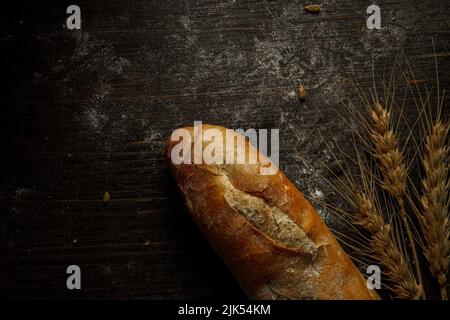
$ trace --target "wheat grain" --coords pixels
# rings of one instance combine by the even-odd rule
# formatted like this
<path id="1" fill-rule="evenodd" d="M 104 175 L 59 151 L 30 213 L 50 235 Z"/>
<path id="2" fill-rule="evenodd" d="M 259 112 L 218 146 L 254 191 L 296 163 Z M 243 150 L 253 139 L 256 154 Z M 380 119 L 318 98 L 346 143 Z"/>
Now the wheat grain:
<path id="1" fill-rule="evenodd" d="M 308 12 L 313 13 L 319 13 L 321 9 L 321 5 L 308 5 L 303 8 Z"/>
<path id="2" fill-rule="evenodd" d="M 418 258 L 412 233 L 409 225 L 407 213 L 405 207 L 404 198 L 406 194 L 407 180 L 407 172 L 403 154 L 399 147 L 398 139 L 392 128 L 390 111 L 377 102 L 371 112 L 372 125 L 369 131 L 372 142 L 372 153 L 377 160 L 382 177 L 381 185 L 396 201 L 399 207 L 400 217 L 405 229 L 412 254 L 417 278 L 422 289 L 422 277 Z"/>
<path id="3" fill-rule="evenodd" d="M 378 103 L 376 103 L 371 115 L 373 122 L 373 127 L 370 133 L 373 142 L 374 154 L 378 161 L 380 170 L 383 176 L 382 187 L 396 198 L 402 198 L 406 190 L 407 175 L 402 152 L 398 149 L 398 140 L 394 132 L 390 127 L 390 112 Z"/>
<path id="4" fill-rule="evenodd" d="M 373 200 L 361 192 L 356 192 L 354 202 L 356 212 L 355 221 L 371 234 L 370 244 L 376 259 L 384 268 L 384 272 L 389 280 L 392 284 L 392 290 L 397 298 L 406 299 L 420 299 L 422 292 L 421 286 L 417 284 L 400 249 L 396 244 L 391 235 L 390 224 L 385 224 L 383 216 L 377 208 Z"/>
<path id="5" fill-rule="evenodd" d="M 423 235 L 425 240 L 424 253 L 429 263 L 429 268 L 433 276 L 438 279 L 439 286 L 442 299 L 447 300 L 448 298 L 446 288 L 447 279 L 446 275 L 449 267 L 450 259 L 450 225 L 448 213 L 449 205 L 449 195 L 448 191 L 449 187 L 449 149 L 446 143 L 447 137 L 449 130 L 449 124 L 444 124 L 438 120 L 430 128 L 425 141 L 425 148 L 423 157 L 424 177 L 422 180 L 423 192 L 421 199 L 422 211 L 419 217 Z"/>

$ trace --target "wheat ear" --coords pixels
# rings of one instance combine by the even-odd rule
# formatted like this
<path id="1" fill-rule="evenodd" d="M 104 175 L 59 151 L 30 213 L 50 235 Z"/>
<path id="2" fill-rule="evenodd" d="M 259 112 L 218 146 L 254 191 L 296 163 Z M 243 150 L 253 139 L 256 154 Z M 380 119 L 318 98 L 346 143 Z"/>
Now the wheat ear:
<path id="1" fill-rule="evenodd" d="M 450 257 L 450 225 L 448 212 L 449 206 L 449 189 L 450 183 L 448 179 L 449 175 L 449 149 L 446 143 L 447 137 L 449 130 L 449 124 L 444 124 L 438 120 L 431 127 L 425 141 L 425 148 L 423 157 L 424 177 L 422 181 L 423 191 L 421 199 L 422 211 L 419 217 L 420 223 L 425 240 L 424 253 L 429 263 L 429 268 L 433 276 L 437 278 L 439 284 L 441 296 L 443 300 L 448 300 L 446 287 L 447 279 L 446 275 L 449 267 Z"/>
<path id="2" fill-rule="evenodd" d="M 416 273 L 422 293 L 423 293 L 422 277 L 414 240 L 412 234 L 409 224 L 407 213 L 405 207 L 404 198 L 406 194 L 407 176 L 407 172 L 403 154 L 398 145 L 398 139 L 392 128 L 390 111 L 377 102 L 371 112 L 372 124 L 370 135 L 373 146 L 373 153 L 378 162 L 382 178 L 381 186 L 393 197 L 399 206 L 400 216 L 406 232 L 413 256 Z"/>
<path id="3" fill-rule="evenodd" d="M 390 229 L 390 224 L 385 224 L 384 219 L 382 215 L 371 198 L 360 192 L 356 192 L 354 202 L 356 212 L 355 221 L 371 234 L 370 244 L 376 260 L 385 268 L 385 273 L 392 284 L 392 290 L 397 298 L 406 299 L 419 299 L 422 295 L 422 289 L 416 282 L 401 251 L 393 239 Z"/>

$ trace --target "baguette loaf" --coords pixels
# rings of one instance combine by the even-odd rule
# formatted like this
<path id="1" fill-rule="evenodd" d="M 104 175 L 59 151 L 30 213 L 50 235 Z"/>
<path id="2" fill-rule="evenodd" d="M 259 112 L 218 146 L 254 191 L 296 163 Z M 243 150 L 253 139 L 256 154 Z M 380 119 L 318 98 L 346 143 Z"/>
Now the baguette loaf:
<path id="1" fill-rule="evenodd" d="M 175 164 L 171 158 L 172 151 L 178 141 L 167 140 L 165 154 L 172 173 L 183 195 L 188 208 L 196 224 L 232 272 L 250 299 L 380 299 L 374 290 L 368 289 L 364 278 L 350 260 L 313 207 L 280 170 L 275 175 L 261 175 L 259 169 L 270 160 L 259 152 L 241 135 L 235 133 L 236 148 L 243 147 L 248 152 L 252 151 L 257 152 L 260 158 L 256 164 Z M 212 128 L 218 129 L 225 135 L 225 128 L 203 124 L 202 131 Z M 191 157 L 194 149 L 194 127 L 186 127 L 192 136 Z M 206 144 L 203 139 L 201 145 L 204 149 Z"/>

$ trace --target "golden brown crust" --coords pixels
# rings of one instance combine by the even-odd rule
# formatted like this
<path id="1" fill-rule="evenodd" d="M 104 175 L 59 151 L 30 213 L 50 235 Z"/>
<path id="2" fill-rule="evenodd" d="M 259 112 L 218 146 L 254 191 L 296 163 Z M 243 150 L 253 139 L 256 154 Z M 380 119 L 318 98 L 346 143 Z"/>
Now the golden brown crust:
<path id="1" fill-rule="evenodd" d="M 166 144 L 166 156 L 172 172 L 195 222 L 215 250 L 222 258 L 237 279 L 249 298 L 256 299 L 378 299 L 378 295 L 372 290 L 367 289 L 365 280 L 342 249 L 316 211 L 300 192 L 280 170 L 274 175 L 262 175 L 258 172 L 262 164 L 225 164 L 221 165 L 193 164 L 185 164 L 175 165 L 170 158 L 172 148 L 178 143 L 169 139 Z M 256 150 L 242 136 L 237 135 L 238 146 L 245 146 L 246 150 Z M 203 130 L 214 128 L 224 133 L 226 128 L 215 126 L 203 125 Z M 193 127 L 186 127 L 190 131 L 193 138 Z M 262 159 L 268 159 L 259 153 Z"/>

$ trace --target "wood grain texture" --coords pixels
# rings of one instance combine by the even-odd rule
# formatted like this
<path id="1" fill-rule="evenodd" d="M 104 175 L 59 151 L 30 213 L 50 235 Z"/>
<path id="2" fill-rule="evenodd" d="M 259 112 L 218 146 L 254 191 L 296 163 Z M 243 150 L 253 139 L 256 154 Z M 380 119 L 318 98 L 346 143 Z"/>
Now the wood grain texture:
<path id="1" fill-rule="evenodd" d="M 280 128 L 280 167 L 307 196 L 321 190 L 331 200 L 334 196 L 327 184 L 318 177 L 318 162 L 331 159 L 327 148 L 318 137 L 322 135 L 334 145 L 345 145 L 351 133 L 334 111 L 346 97 L 355 97 L 345 78 L 357 80 L 363 89 L 371 86 L 371 67 L 373 62 L 377 78 L 391 66 L 400 47 L 417 71 L 417 78 L 434 82 L 434 63 L 431 37 L 435 37 L 442 86 L 448 88 L 450 82 L 449 27 L 446 23 L 450 8 L 449 1 L 423 1 L 416 4 L 406 0 L 380 0 L 383 30 L 367 31 L 365 10 L 372 1 L 326 0 L 319 16 L 304 12 L 302 1 L 241 0 L 115 1 L 77 1 L 82 11 L 82 31 L 70 31 L 65 28 L 66 5 L 42 1 L 14 1 L 1 13 L 0 28 L 2 94 L 0 98 L 0 157 L 2 161 L 0 187 L 0 296 L 27 298 L 243 298 L 241 290 L 190 220 L 163 159 L 163 142 L 173 129 L 199 120 L 231 128 Z M 67 291 L 65 268 L 72 263 L 82 268 L 82 291 Z M 307 100 L 300 104 L 293 90 L 301 82 L 308 92 Z M 304 167 L 302 159 L 315 164 L 314 171 Z M 112 197 L 106 205 L 101 202 L 106 190 Z M 325 219 L 334 228 L 333 219 Z M 415 109 L 410 100 L 407 107 Z"/>

